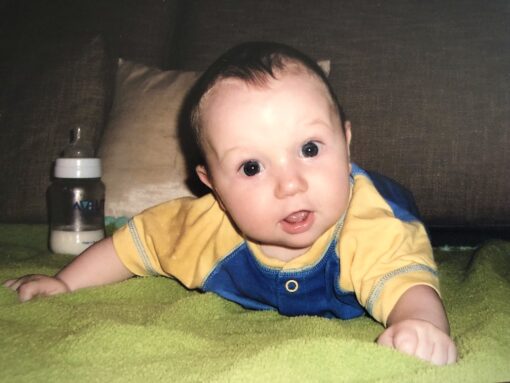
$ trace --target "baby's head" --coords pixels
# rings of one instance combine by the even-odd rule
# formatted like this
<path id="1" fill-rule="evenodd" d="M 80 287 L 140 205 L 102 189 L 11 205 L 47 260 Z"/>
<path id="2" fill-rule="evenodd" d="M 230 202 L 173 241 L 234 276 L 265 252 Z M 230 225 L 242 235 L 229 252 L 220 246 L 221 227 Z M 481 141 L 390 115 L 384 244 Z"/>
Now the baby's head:
<path id="1" fill-rule="evenodd" d="M 351 133 L 349 124 L 323 71 L 312 59 L 288 46 L 274 43 L 247 43 L 235 47 L 219 58 L 203 75 L 194 89 L 194 102 L 191 106 L 191 125 L 205 162 L 196 169 L 199 177 L 214 193 L 219 203 L 239 229 L 248 239 L 258 244 L 267 256 L 288 260 L 302 254 L 325 232 L 334 226 L 346 211 L 350 192 L 349 177 L 350 171 L 349 148 Z"/>
<path id="2" fill-rule="evenodd" d="M 267 84 L 270 79 L 274 79 L 288 71 L 300 71 L 314 77 L 322 83 L 338 113 L 343 130 L 346 118 L 345 114 L 327 77 L 320 65 L 308 56 L 298 50 L 287 45 L 273 42 L 247 42 L 233 47 L 222 55 L 214 62 L 209 67 L 194 86 L 192 104 L 190 110 L 190 120 L 195 142 L 201 151 L 202 159 L 205 163 L 203 134 L 202 106 L 210 90 L 219 82 L 226 79 L 237 79 L 245 82 L 250 85 L 262 87 Z"/>

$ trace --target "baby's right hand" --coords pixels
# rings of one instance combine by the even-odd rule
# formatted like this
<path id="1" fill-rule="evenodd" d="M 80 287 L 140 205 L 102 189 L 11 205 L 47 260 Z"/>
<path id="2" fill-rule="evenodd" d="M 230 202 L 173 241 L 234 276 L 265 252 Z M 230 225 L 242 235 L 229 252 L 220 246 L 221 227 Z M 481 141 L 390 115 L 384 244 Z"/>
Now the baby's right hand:
<path id="1" fill-rule="evenodd" d="M 3 285 L 18 293 L 18 297 L 21 302 L 24 302 L 36 297 L 55 295 L 71 291 L 64 282 L 57 278 L 44 275 L 39 275 L 36 274 L 32 275 L 27 275 L 17 279 L 6 280 Z"/>

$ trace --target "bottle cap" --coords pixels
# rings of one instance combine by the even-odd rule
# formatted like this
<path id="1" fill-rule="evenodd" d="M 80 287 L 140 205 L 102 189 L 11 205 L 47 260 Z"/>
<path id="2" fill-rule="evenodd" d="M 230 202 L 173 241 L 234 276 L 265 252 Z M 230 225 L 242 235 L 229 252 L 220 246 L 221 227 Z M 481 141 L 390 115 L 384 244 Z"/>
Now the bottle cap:
<path id="1" fill-rule="evenodd" d="M 57 158 L 55 165 L 55 178 L 100 178 L 102 174 L 101 167 L 101 160 L 98 158 Z"/>

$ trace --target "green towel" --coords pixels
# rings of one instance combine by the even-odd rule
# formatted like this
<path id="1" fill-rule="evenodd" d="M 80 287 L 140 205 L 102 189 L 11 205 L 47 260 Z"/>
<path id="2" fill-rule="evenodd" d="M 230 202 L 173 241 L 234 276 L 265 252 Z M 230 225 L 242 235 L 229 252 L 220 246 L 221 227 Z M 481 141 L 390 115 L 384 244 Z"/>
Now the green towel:
<path id="1" fill-rule="evenodd" d="M 375 344 L 374 340 L 382 330 L 381 325 L 366 317 L 348 321 L 310 317 L 286 317 L 273 312 L 248 311 L 213 294 L 186 290 L 176 281 L 160 277 L 136 278 L 114 285 L 83 290 L 75 293 L 40 299 L 20 304 L 15 294 L 6 288 L 0 288 L 0 381 L 7 382 L 265 382 L 496 382 L 510 381 L 510 242 L 490 241 L 477 250 L 436 251 L 443 294 L 460 359 L 456 365 L 437 367 Z M 31 273 L 54 273 L 73 258 L 53 255 L 46 248 L 47 227 L 33 225 L 0 225 L 0 280 Z"/>

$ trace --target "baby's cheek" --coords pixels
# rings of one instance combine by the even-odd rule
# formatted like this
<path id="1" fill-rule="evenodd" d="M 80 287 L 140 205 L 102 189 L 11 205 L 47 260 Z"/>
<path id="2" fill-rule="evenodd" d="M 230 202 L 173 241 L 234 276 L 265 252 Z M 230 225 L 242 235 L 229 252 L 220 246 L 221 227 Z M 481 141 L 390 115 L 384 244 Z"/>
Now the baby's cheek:
<path id="1" fill-rule="evenodd" d="M 310 190 L 313 195 L 311 196 L 323 206 L 336 211 L 340 210 L 344 211 L 348 204 L 350 196 L 350 187 L 349 178 L 339 173 L 338 172 L 336 177 L 330 176 L 332 175 L 327 176 L 323 174 L 313 177 L 312 180 Z"/>
<path id="2" fill-rule="evenodd" d="M 230 215 L 239 227 L 239 228 L 244 230 L 256 227 L 263 223 L 264 218 L 266 215 L 264 206 L 261 199 L 241 193 L 242 198 L 232 198 L 228 203 L 226 207 Z"/>

